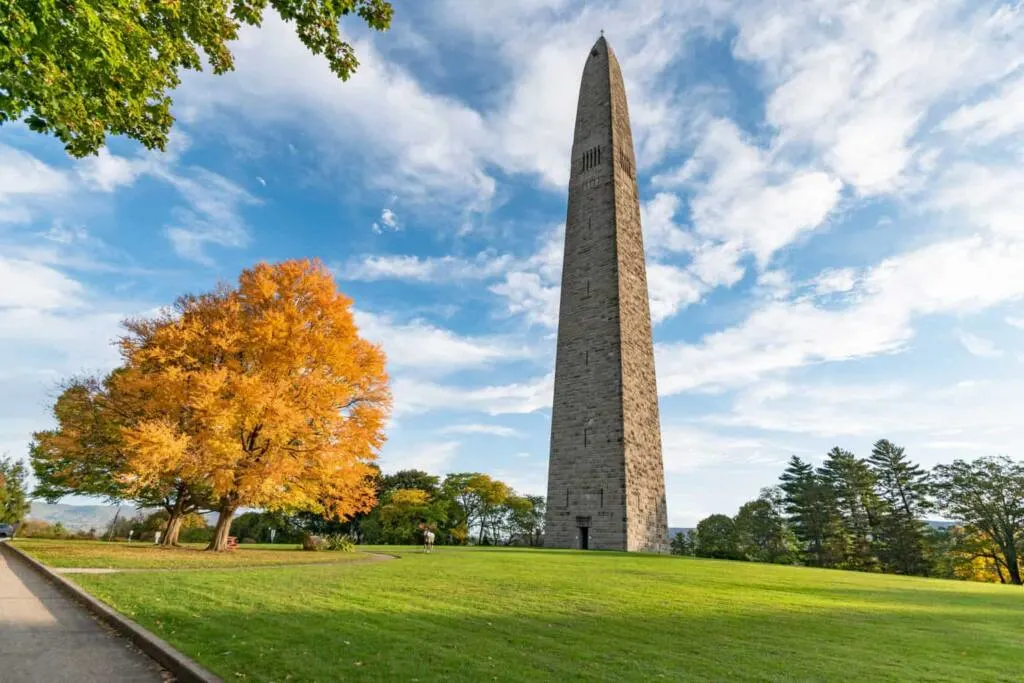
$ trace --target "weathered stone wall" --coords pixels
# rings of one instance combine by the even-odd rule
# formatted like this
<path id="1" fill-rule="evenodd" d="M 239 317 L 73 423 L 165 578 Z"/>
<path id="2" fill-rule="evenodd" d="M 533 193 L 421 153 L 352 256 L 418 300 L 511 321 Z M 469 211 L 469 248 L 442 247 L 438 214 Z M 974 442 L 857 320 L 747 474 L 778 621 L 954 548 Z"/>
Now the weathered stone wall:
<path id="1" fill-rule="evenodd" d="M 545 542 L 550 547 L 581 547 L 579 528 L 588 527 L 591 549 L 656 550 L 665 542 L 667 526 L 651 330 L 633 151 L 625 94 L 617 61 L 603 37 L 594 47 L 585 66 L 581 85 L 572 155 L 557 346 Z"/>
<path id="2" fill-rule="evenodd" d="M 661 551 L 667 542 L 667 520 L 660 424 L 649 300 L 641 224 L 635 159 L 626 94 L 619 65 L 610 49 L 611 111 L 615 174 L 615 199 L 623 389 L 622 394 L 624 425 L 628 529 L 627 550 Z"/>

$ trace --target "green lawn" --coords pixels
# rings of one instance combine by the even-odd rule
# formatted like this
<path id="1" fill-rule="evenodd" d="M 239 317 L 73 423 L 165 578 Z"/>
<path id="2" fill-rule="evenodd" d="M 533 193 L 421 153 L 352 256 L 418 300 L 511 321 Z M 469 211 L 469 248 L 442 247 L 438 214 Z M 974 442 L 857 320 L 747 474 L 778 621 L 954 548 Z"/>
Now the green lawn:
<path id="1" fill-rule="evenodd" d="M 439 549 L 429 556 L 408 548 L 394 561 L 250 570 L 137 573 L 75 576 L 75 581 L 163 637 L 227 680 L 274 681 L 490 681 L 651 680 L 1020 681 L 1024 659 L 1024 591 L 1012 587 L 658 556 L 493 549 Z"/>
<path id="2" fill-rule="evenodd" d="M 206 553 L 202 544 L 188 545 L 178 548 L 166 548 L 143 542 L 64 541 L 40 539 L 19 539 L 13 542 L 19 548 L 50 567 L 63 568 L 190 569 L 232 567 L 250 567 L 291 564 L 336 563 L 370 558 L 366 553 L 320 552 L 303 552 L 297 545 L 267 544 L 241 545 L 238 550 L 225 553 Z"/>

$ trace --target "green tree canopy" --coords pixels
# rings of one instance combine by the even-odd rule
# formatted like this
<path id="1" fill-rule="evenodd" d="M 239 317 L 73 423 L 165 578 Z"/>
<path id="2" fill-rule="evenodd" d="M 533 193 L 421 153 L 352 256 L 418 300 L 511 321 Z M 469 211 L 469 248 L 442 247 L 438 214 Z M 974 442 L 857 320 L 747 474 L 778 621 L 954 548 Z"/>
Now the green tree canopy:
<path id="1" fill-rule="evenodd" d="M 742 559 L 737 542 L 735 523 L 732 518 L 722 514 L 714 514 L 700 521 L 696 527 L 697 543 L 697 556 L 722 559 Z"/>
<path id="2" fill-rule="evenodd" d="M 14 524 L 20 522 L 30 509 L 30 502 L 28 501 L 26 485 L 27 469 L 23 463 L 10 457 L 2 457 L 0 461 L 0 523 Z"/>
<path id="3" fill-rule="evenodd" d="M 173 123 L 171 91 L 179 85 L 181 70 L 201 71 L 203 54 L 216 75 L 233 69 L 233 57 L 227 43 L 236 39 L 242 25 L 260 26 L 268 4 L 293 26 L 299 38 L 312 53 L 324 56 L 332 72 L 346 81 L 359 65 L 352 45 L 341 37 L 339 23 L 344 16 L 356 15 L 375 30 L 387 30 L 394 10 L 387 0 L 7 0 L 0 4 L 0 123 L 23 119 L 33 131 L 55 135 L 73 157 L 94 154 L 103 146 L 107 135 L 125 135 L 152 149 L 164 149 Z"/>
<path id="4" fill-rule="evenodd" d="M 971 531 L 979 532 L 992 541 L 998 549 L 1002 565 L 1006 568 L 1011 584 L 1022 585 L 1021 562 L 1024 552 L 1024 464 L 1002 457 L 988 457 L 969 462 L 958 459 L 949 465 L 940 465 L 935 468 L 935 492 L 941 509 L 954 519 L 963 523 Z"/>
<path id="5" fill-rule="evenodd" d="M 420 470 L 412 469 L 397 471 L 393 474 L 381 475 L 379 481 L 380 498 L 385 499 L 394 492 L 401 489 L 418 489 L 426 492 L 432 496 L 438 495 L 439 490 L 440 478 Z"/>
<path id="6" fill-rule="evenodd" d="M 405 544 L 416 543 L 422 539 L 421 526 L 435 529 L 437 525 L 446 521 L 445 507 L 434 500 L 429 492 L 421 489 L 409 488 L 395 490 L 386 502 L 379 509 L 379 518 L 382 529 L 383 541 L 390 543 Z"/>
<path id="7" fill-rule="evenodd" d="M 504 503 L 508 511 L 508 529 L 510 542 L 516 538 L 526 545 L 534 546 L 539 544 L 543 533 L 545 512 L 545 497 L 532 495 L 522 496 L 510 495 Z"/>
<path id="8" fill-rule="evenodd" d="M 796 539 L 786 522 L 781 510 L 780 496 L 775 494 L 773 489 L 767 489 L 762 492 L 760 497 L 743 505 L 734 519 L 735 533 L 739 554 L 747 560 L 774 563 L 791 563 L 796 557 Z"/>

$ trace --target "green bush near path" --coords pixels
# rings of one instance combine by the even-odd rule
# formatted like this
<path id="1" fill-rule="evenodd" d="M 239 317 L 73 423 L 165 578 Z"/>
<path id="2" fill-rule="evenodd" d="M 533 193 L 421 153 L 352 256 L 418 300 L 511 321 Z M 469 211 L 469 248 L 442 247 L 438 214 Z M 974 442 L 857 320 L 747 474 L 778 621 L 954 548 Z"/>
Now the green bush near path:
<path id="1" fill-rule="evenodd" d="M 1006 586 L 676 557 L 499 549 L 439 548 L 429 555 L 412 548 L 401 549 L 402 559 L 386 562 L 289 567 L 259 570 L 171 572 L 77 576 L 78 583 L 163 637 L 226 680 L 271 681 L 411 681 L 665 680 L 846 681 L 1020 681 L 1024 626 L 1024 591 Z M 348 553 L 304 553 L 344 558 Z"/>

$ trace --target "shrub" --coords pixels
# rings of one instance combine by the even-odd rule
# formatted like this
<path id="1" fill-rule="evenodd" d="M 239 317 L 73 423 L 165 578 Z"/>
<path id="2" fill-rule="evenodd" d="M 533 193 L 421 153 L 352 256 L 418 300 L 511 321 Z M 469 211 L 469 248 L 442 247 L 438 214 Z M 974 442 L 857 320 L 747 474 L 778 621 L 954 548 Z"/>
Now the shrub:
<path id="1" fill-rule="evenodd" d="M 336 534 L 327 537 L 326 541 L 328 550 L 332 551 L 351 552 L 355 549 L 355 544 L 352 538 L 346 534 Z"/>
<path id="2" fill-rule="evenodd" d="M 335 534 L 324 536 L 309 534 L 305 534 L 302 539 L 302 546 L 303 550 L 314 551 L 319 551 L 326 550 L 330 551 L 351 552 L 354 550 L 355 546 L 354 540 L 347 534 Z"/>

